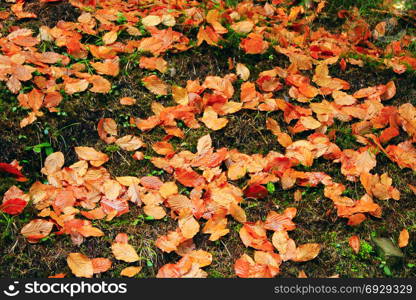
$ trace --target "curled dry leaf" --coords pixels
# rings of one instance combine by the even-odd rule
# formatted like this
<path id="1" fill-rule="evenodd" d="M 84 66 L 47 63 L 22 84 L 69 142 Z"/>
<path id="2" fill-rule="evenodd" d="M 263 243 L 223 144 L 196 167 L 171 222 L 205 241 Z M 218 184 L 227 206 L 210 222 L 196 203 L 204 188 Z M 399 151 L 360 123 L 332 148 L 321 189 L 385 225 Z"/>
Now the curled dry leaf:
<path id="1" fill-rule="evenodd" d="M 188 92 L 186 88 L 183 88 L 179 86 L 174 85 L 173 87 L 172 85 L 172 96 L 176 103 L 180 104 L 181 105 L 188 105 L 189 101 Z"/>
<path id="2" fill-rule="evenodd" d="M 162 21 L 161 17 L 156 15 L 149 15 L 145 17 L 141 20 L 141 23 L 145 26 L 155 26 L 159 25 Z"/>
<path id="3" fill-rule="evenodd" d="M 17 181 L 21 181 L 22 182 L 27 181 L 27 178 L 25 178 L 21 171 L 22 168 L 16 160 L 15 160 L 11 163 L 6 163 L 0 162 L 0 172 L 4 172 L 12 175 L 15 176 Z"/>
<path id="4" fill-rule="evenodd" d="M 148 57 L 142 56 L 140 59 L 140 68 L 143 68 L 151 70 L 157 70 L 161 72 L 161 73 L 165 73 L 168 69 L 168 64 L 163 58 L 157 57 Z"/>
<path id="5" fill-rule="evenodd" d="M 59 171 L 63 166 L 65 161 L 64 156 L 62 152 L 56 152 L 47 156 L 45 160 L 44 167 L 41 171 L 43 174 L 48 175 L 52 175 Z"/>
<path id="6" fill-rule="evenodd" d="M 106 33 L 105 33 L 102 39 L 105 45 L 113 44 L 117 39 L 118 35 L 117 31 L 110 31 Z"/>
<path id="7" fill-rule="evenodd" d="M 296 258 L 296 245 L 293 239 L 289 238 L 288 233 L 285 231 L 275 231 L 272 237 L 272 242 L 273 246 L 277 249 L 283 261 L 292 260 L 295 256 Z"/>
<path id="8" fill-rule="evenodd" d="M 103 118 L 98 122 L 97 129 L 100 138 L 105 142 L 108 144 L 114 143 L 116 141 L 117 131 L 117 123 L 111 118 Z"/>
<path id="9" fill-rule="evenodd" d="M 391 198 L 396 200 L 400 200 L 400 192 L 395 188 L 391 186 L 393 180 L 385 173 L 380 176 L 377 174 L 373 175 L 369 173 L 362 173 L 360 176 L 360 180 L 366 191 L 370 195 L 372 195 L 381 200 L 387 200 Z"/>
<path id="10" fill-rule="evenodd" d="M 178 189 L 177 185 L 173 182 L 166 182 L 160 187 L 159 191 L 160 195 L 165 199 L 169 198 L 170 196 L 178 194 Z"/>
<path id="11" fill-rule="evenodd" d="M 170 231 L 167 235 L 161 236 L 158 238 L 155 244 L 158 248 L 165 252 L 169 253 L 173 251 L 176 251 L 178 246 L 183 242 L 187 240 L 186 239 L 182 234 L 180 229 L 179 228 L 175 231 Z"/>
<path id="12" fill-rule="evenodd" d="M 250 72 L 248 68 L 245 65 L 241 63 L 237 63 L 236 68 L 236 72 L 239 77 L 244 81 L 246 81 L 248 80 L 250 76 Z"/>
<path id="13" fill-rule="evenodd" d="M 211 241 L 215 241 L 224 236 L 228 234 L 230 230 L 227 227 L 227 219 L 224 214 L 220 213 L 221 214 L 214 214 L 206 223 L 202 230 L 202 233 L 206 234 L 210 234 L 209 240 Z"/>
<path id="14" fill-rule="evenodd" d="M 136 99 L 131 97 L 124 97 L 119 100 L 121 105 L 125 105 L 130 106 L 136 104 Z"/>
<path id="15" fill-rule="evenodd" d="M 166 215 L 166 213 L 163 207 L 158 205 L 145 205 L 143 209 L 145 214 L 157 220 L 163 219 Z"/>
<path id="16" fill-rule="evenodd" d="M 200 255 L 192 256 L 189 254 L 181 258 L 178 263 L 174 264 L 167 264 L 161 267 L 158 272 L 156 276 L 158 278 L 207 278 L 207 273 L 201 269 L 200 263 L 205 260 L 201 261 Z"/>
<path id="17" fill-rule="evenodd" d="M 17 215 L 21 213 L 24 209 L 27 206 L 28 202 L 22 199 L 18 198 L 14 198 L 6 200 L 3 197 L 3 202 L 0 206 L 0 211 L 12 215 Z"/>
<path id="18" fill-rule="evenodd" d="M 212 254 L 206 251 L 202 250 L 193 250 L 187 254 L 191 259 L 194 262 L 198 264 L 200 268 L 207 266 L 211 264 L 212 262 L 213 257 Z"/>

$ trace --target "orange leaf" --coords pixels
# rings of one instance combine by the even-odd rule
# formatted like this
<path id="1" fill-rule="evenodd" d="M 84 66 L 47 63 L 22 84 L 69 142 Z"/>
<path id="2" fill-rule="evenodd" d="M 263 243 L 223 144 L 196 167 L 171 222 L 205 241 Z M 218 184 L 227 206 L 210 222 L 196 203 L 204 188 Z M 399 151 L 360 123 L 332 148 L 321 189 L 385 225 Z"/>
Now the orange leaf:
<path id="1" fill-rule="evenodd" d="M 143 68 L 151 70 L 157 70 L 161 72 L 162 73 L 166 72 L 168 69 L 168 64 L 163 58 L 157 57 L 148 57 L 142 56 L 140 59 L 140 68 Z"/>
<path id="2" fill-rule="evenodd" d="M 139 273 L 141 271 L 142 267 L 139 267 L 131 266 L 123 269 L 120 273 L 121 276 L 132 277 L 133 277 Z"/>
<path id="3" fill-rule="evenodd" d="M 94 258 L 90 261 L 92 261 L 93 270 L 94 274 L 105 272 L 109 270 L 111 268 L 112 264 L 111 260 L 110 260 L 107 258 Z"/>
<path id="4" fill-rule="evenodd" d="M 263 53 L 268 49 L 269 45 L 267 41 L 264 41 L 262 36 L 258 34 L 254 33 L 250 33 L 247 38 L 243 39 L 240 44 L 240 46 L 246 53 L 251 54 L 259 54 Z"/>
<path id="5" fill-rule="evenodd" d="M 408 233 L 407 229 L 403 229 L 400 233 L 398 241 L 399 247 L 402 248 L 407 246 L 409 241 L 409 231 Z"/>
<path id="6" fill-rule="evenodd" d="M 115 141 L 116 144 L 122 149 L 128 151 L 134 151 L 144 146 L 145 145 L 141 139 L 139 137 L 131 135 L 127 135 L 125 136 L 120 138 Z"/>
<path id="7" fill-rule="evenodd" d="M 108 144 L 114 143 L 116 140 L 115 136 L 117 135 L 117 123 L 111 118 L 101 118 L 97 126 L 97 130 L 100 138 L 105 142 Z"/>
<path id="8" fill-rule="evenodd" d="M 296 262 L 303 262 L 311 260 L 315 258 L 319 253 L 321 249 L 321 245 L 317 243 L 307 243 L 309 244 L 304 244 L 296 248 L 296 255 L 292 260 Z"/>
<path id="9" fill-rule="evenodd" d="M 218 114 L 214 111 L 212 107 L 207 107 L 204 112 L 203 116 L 201 120 L 207 127 L 215 131 L 223 128 L 228 124 L 228 120 L 224 118 L 218 118 Z"/>
<path id="10" fill-rule="evenodd" d="M 131 97 L 124 97 L 119 100 L 121 105 L 134 105 L 136 103 L 136 99 L 135 99 Z"/>
<path id="11" fill-rule="evenodd" d="M 356 235 L 354 235 L 349 238 L 349 244 L 350 246 L 357 255 L 360 249 L 360 240 L 358 236 Z"/>
<path id="12" fill-rule="evenodd" d="M 92 277 L 94 272 L 92 260 L 86 256 L 80 253 L 70 253 L 67 258 L 67 263 L 73 274 L 77 277 L 83 277 L 90 278 Z"/>
<path id="13" fill-rule="evenodd" d="M 36 243 L 41 239 L 49 235 L 53 227 L 54 223 L 41 219 L 34 219 L 24 226 L 21 230 L 21 234 L 27 238 L 30 243 Z"/>
<path id="14" fill-rule="evenodd" d="M 112 31 L 105 33 L 102 39 L 105 45 L 113 44 L 117 39 L 118 35 L 117 31 Z"/>
<path id="15" fill-rule="evenodd" d="M 151 91 L 153 93 L 157 95 L 167 95 L 168 93 L 168 85 L 161 80 L 160 78 L 155 75 L 149 75 L 151 76 L 143 77 L 142 81 L 145 87 Z"/>
<path id="16" fill-rule="evenodd" d="M 96 167 L 100 166 L 109 160 L 109 157 L 105 154 L 94 149 L 90 147 L 85 147 L 81 146 L 83 147 L 75 147 L 75 151 L 79 158 L 85 160 L 90 161 L 91 164 Z"/>
<path id="17" fill-rule="evenodd" d="M 112 252 L 115 257 L 117 260 L 121 260 L 127 262 L 134 262 L 139 260 L 140 259 L 135 249 L 130 244 L 124 243 L 114 242 L 111 246 Z"/>
<path id="18" fill-rule="evenodd" d="M 119 73 L 119 61 L 118 56 L 117 58 L 111 59 L 106 59 L 102 62 L 91 62 L 91 66 L 97 71 L 97 73 L 102 75 L 117 76 Z"/>
<path id="19" fill-rule="evenodd" d="M 273 251 L 273 246 L 267 239 L 266 231 L 264 228 L 262 223 L 259 221 L 255 223 L 246 222 L 239 232 L 239 234 L 241 239 L 246 247 L 252 247 L 258 250 L 267 251 Z"/>

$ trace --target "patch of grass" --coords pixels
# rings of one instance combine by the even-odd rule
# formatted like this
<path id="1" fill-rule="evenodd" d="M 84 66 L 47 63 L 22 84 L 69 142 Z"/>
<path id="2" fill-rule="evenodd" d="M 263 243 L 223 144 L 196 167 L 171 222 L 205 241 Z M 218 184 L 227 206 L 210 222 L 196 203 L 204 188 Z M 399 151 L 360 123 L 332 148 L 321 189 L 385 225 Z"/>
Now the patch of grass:
<path id="1" fill-rule="evenodd" d="M 334 13 L 342 9 L 350 9 L 354 7 L 358 8 L 361 15 L 365 17 L 374 17 L 374 12 L 371 10 L 378 9 L 383 6 L 383 0 L 330 0 L 332 1 L 328 1 L 327 6 L 328 13 Z"/>

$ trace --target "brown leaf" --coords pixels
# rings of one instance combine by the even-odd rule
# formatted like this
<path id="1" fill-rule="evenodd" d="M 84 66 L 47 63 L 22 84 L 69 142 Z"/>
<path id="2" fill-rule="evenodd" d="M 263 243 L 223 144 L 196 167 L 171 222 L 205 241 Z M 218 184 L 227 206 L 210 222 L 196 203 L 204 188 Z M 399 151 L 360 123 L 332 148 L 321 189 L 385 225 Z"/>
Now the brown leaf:
<path id="1" fill-rule="evenodd" d="M 64 156 L 62 152 L 56 152 L 47 156 L 46 161 L 45 159 L 44 167 L 41 171 L 43 174 L 48 175 L 52 175 L 59 171 L 63 167 L 64 163 Z"/>

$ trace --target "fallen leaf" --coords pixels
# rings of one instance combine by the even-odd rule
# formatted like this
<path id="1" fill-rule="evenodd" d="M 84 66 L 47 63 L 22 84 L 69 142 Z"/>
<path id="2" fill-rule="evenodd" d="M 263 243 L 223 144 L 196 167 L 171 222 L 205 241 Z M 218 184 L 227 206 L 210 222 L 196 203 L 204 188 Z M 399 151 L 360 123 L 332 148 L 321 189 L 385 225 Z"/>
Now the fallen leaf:
<path id="1" fill-rule="evenodd" d="M 358 236 L 356 235 L 354 235 L 349 238 L 349 244 L 350 246 L 357 255 L 360 249 L 360 240 Z"/>
<path id="2" fill-rule="evenodd" d="M 135 249 L 130 244 L 124 243 L 114 242 L 111 246 L 112 252 L 114 256 L 117 260 L 121 260 L 129 263 L 137 261 L 140 259 Z"/>
<path id="3" fill-rule="evenodd" d="M 398 241 L 399 247 L 402 248 L 407 246 L 409 241 L 409 231 L 408 233 L 407 229 L 403 229 L 400 233 Z"/>
<path id="4" fill-rule="evenodd" d="M 70 268 L 73 274 L 77 277 L 81 277 L 92 278 L 94 271 L 92 260 L 90 259 L 86 256 L 80 253 L 69 253 L 67 260 L 68 267 Z"/>
<path id="5" fill-rule="evenodd" d="M 131 266 L 123 269 L 120 273 L 121 276 L 132 277 L 133 277 L 139 273 L 141 271 L 142 267 L 139 267 Z"/>

